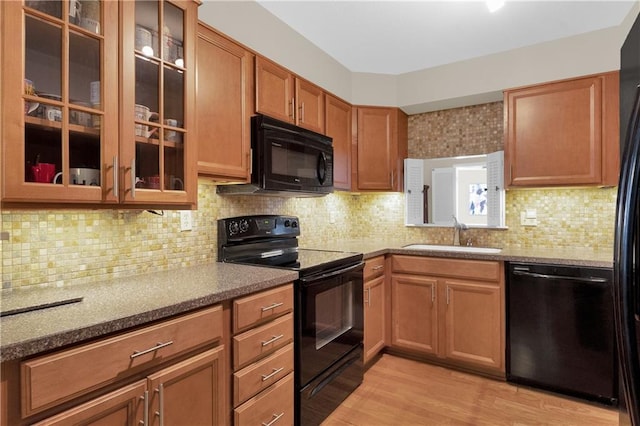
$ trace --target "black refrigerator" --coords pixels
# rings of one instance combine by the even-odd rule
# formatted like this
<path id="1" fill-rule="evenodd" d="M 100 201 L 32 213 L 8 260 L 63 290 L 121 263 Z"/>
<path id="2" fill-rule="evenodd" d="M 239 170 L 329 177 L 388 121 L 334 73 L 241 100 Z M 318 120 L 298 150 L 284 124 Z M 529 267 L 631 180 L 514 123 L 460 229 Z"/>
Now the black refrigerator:
<path id="1" fill-rule="evenodd" d="M 620 94 L 621 167 L 616 210 L 616 220 L 614 250 L 614 306 L 616 335 L 620 367 L 620 426 L 629 425 L 640 426 L 640 280 L 640 81 L 640 16 L 638 16 L 621 49 Z"/>

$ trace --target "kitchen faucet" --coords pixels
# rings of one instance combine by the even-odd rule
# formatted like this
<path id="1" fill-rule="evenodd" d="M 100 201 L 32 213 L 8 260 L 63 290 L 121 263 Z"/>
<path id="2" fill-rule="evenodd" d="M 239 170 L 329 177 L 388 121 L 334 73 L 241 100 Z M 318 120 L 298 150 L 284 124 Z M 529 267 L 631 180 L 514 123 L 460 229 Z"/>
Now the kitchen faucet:
<path id="1" fill-rule="evenodd" d="M 467 225 L 458 221 L 455 215 L 451 215 L 454 221 L 454 228 L 453 245 L 456 246 L 460 246 L 460 236 L 461 230 L 465 230 L 468 229 Z"/>

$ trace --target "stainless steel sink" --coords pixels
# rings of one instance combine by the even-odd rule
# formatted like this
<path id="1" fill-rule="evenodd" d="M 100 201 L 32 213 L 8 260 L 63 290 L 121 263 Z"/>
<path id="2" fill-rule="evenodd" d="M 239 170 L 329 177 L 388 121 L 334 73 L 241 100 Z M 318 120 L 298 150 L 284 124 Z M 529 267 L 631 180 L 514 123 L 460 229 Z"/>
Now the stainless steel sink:
<path id="1" fill-rule="evenodd" d="M 417 250 L 446 251 L 451 252 L 469 253 L 492 254 L 500 253 L 503 250 L 499 248 L 468 246 L 439 245 L 425 244 L 412 244 L 402 247 L 406 249 Z"/>

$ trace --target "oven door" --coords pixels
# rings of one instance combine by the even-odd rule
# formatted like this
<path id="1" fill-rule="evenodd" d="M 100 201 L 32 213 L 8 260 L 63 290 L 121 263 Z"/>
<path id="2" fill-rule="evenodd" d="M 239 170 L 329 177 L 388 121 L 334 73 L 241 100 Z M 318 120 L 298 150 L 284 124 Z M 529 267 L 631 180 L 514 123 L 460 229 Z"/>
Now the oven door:
<path id="1" fill-rule="evenodd" d="M 300 278 L 297 305 L 298 320 L 297 325 L 298 340 L 297 363 L 299 373 L 297 380 L 298 390 L 363 342 L 363 272 L 364 262 L 348 267 Z"/>

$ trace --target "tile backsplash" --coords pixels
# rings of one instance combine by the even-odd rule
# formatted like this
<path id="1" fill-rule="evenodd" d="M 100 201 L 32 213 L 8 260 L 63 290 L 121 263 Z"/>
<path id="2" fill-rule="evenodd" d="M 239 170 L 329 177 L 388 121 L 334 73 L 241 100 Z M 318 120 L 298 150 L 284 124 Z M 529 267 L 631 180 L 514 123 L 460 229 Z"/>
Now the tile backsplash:
<path id="1" fill-rule="evenodd" d="M 391 238 L 418 243 L 451 243 L 451 228 L 404 227 L 404 195 L 396 193 L 358 194 L 339 192 L 320 198 L 285 198 L 254 196 L 219 196 L 213 183 L 203 177 L 199 181 L 198 210 L 193 211 L 193 230 L 181 232 L 179 211 L 160 212 L 111 210 L 5 210 L 1 212 L 2 230 L 9 233 L 9 240 L 2 241 L 2 288 L 44 284 L 63 285 L 100 280 L 216 261 L 217 255 L 217 219 L 239 215 L 271 213 L 300 216 L 302 246 L 340 247 L 338 241 L 372 238 L 385 240 Z M 612 248 L 616 189 L 580 188 L 574 189 L 519 190 L 507 191 L 507 230 L 470 229 L 464 233 L 478 245 L 524 247 L 580 247 L 596 249 Z M 502 149 L 502 102 L 410 116 L 409 122 L 409 155 L 438 157 L 489 152 Z M 531 208 L 537 209 L 538 227 L 520 226 L 520 213 Z"/>

